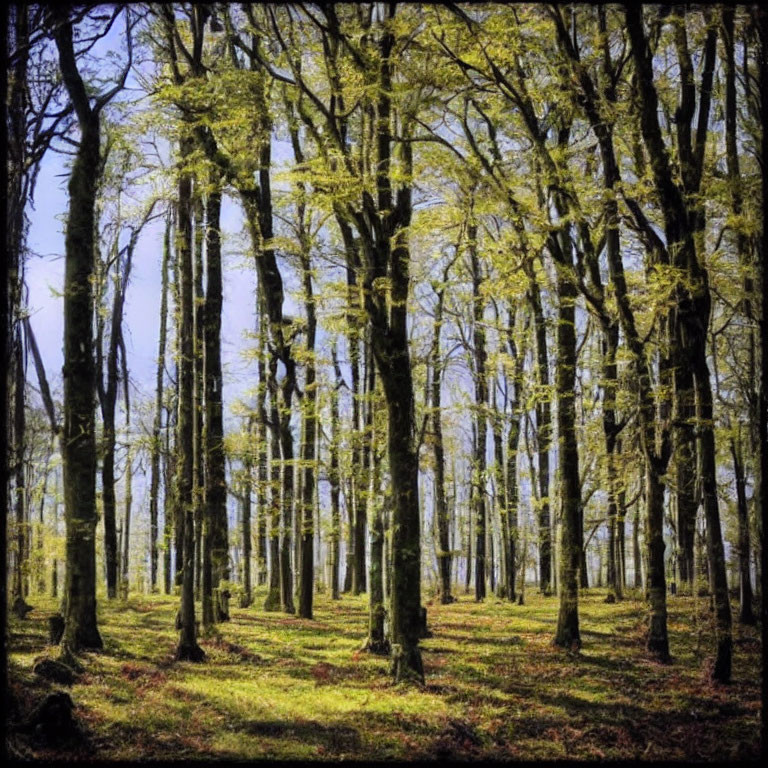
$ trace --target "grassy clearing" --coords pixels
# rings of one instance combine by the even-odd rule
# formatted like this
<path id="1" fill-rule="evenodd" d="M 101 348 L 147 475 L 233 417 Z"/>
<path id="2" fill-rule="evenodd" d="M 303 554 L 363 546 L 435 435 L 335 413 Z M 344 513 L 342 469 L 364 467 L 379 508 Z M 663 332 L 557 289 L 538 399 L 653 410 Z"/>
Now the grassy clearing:
<path id="1" fill-rule="evenodd" d="M 734 683 L 726 687 L 711 684 L 706 673 L 711 644 L 708 612 L 700 599 L 696 616 L 691 598 L 670 598 L 669 624 L 674 664 L 665 667 L 648 660 L 643 647 L 644 604 L 634 598 L 606 605 L 604 591 L 595 588 L 583 594 L 580 608 L 583 649 L 573 656 L 551 647 L 558 601 L 529 593 L 525 607 L 490 599 L 479 605 L 466 596 L 450 606 L 429 605 L 429 624 L 435 636 L 422 642 L 427 683 L 424 689 L 395 686 L 388 677 L 388 660 L 359 652 L 367 622 L 366 597 L 345 597 L 336 603 L 318 595 L 314 622 L 261 611 L 262 593 L 250 609 L 232 608 L 232 620 L 215 636 L 200 641 L 209 658 L 201 665 L 173 662 L 177 633 L 172 629 L 178 598 L 136 596 L 125 602 L 100 603 L 104 652 L 84 655 L 86 672 L 70 690 L 100 760 L 175 759 L 179 758 L 364 760 L 375 759 L 618 759 L 729 760 L 757 758 L 760 750 L 760 631 L 735 625 Z M 36 600 L 36 609 L 24 622 L 10 621 L 11 678 L 16 693 L 43 692 L 48 686 L 30 674 L 35 658 L 56 653 L 46 645 L 46 618 L 56 607 Z"/>

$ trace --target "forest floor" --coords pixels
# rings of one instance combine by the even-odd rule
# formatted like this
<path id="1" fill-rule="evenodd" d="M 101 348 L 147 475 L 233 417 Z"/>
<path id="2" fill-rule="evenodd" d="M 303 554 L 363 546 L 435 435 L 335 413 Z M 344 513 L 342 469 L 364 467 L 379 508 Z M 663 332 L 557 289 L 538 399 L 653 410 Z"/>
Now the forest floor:
<path id="1" fill-rule="evenodd" d="M 15 735 L 16 747 L 33 759 L 164 760 L 188 759 L 397 760 L 550 760 L 754 760 L 760 755 L 760 684 L 761 654 L 759 629 L 734 626 L 733 682 L 726 686 L 712 684 L 707 676 L 713 648 L 707 599 L 669 598 L 670 666 L 651 662 L 644 649 L 645 604 L 635 597 L 606 605 L 606 590 L 589 589 L 580 600 L 582 651 L 574 655 L 552 647 L 558 599 L 527 592 L 524 607 L 491 598 L 481 605 L 463 594 L 454 605 L 427 604 L 431 638 L 422 641 L 426 683 L 424 689 L 393 684 L 387 659 L 360 652 L 367 625 L 367 596 L 345 597 L 335 602 L 318 594 L 313 621 L 261 610 L 264 595 L 257 589 L 254 607 L 231 609 L 231 621 L 220 626 L 219 636 L 200 639 L 208 660 L 200 665 L 173 661 L 177 632 L 173 629 L 178 597 L 134 596 L 126 601 L 98 602 L 104 652 L 83 654 L 84 672 L 69 690 L 89 745 L 66 755 Z M 55 602 L 29 598 L 36 608 L 24 621 L 10 620 L 10 684 L 22 717 L 52 686 L 31 673 L 35 659 L 55 656 L 57 649 L 47 645 L 47 617 L 55 611 Z"/>

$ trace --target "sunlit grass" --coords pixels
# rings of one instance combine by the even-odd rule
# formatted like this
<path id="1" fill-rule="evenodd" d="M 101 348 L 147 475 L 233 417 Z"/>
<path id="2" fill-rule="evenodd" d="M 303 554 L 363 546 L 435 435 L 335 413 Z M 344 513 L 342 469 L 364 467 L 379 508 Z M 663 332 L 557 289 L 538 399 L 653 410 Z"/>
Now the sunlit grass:
<path id="1" fill-rule="evenodd" d="M 703 607 L 694 623 L 692 598 L 671 598 L 669 608 L 670 643 L 675 663 L 664 667 L 647 658 L 643 645 L 644 603 L 634 597 L 607 605 L 604 590 L 592 589 L 581 595 L 580 614 L 583 648 L 575 657 L 552 646 L 558 602 L 529 590 L 523 607 L 489 597 L 482 605 L 463 595 L 456 604 L 428 606 L 431 637 L 422 642 L 427 683 L 423 689 L 393 684 L 387 659 L 360 652 L 367 625 L 367 598 L 346 596 L 336 603 L 318 594 L 313 622 L 262 610 L 264 591 L 257 590 L 252 608 L 232 608 L 232 620 L 200 641 L 208 657 L 204 664 L 174 663 L 176 597 L 138 596 L 111 604 L 101 599 L 99 611 L 105 651 L 83 655 L 86 671 L 70 691 L 101 758 L 129 760 L 186 758 L 253 759 L 411 759 L 432 757 L 522 759 L 703 759 L 755 757 L 759 750 L 760 686 L 759 632 L 735 627 L 734 682 L 728 687 L 712 686 L 701 661 L 712 653 L 711 618 Z M 46 645 L 47 616 L 57 608 L 53 601 L 33 600 L 36 609 L 24 622 L 11 621 L 11 671 L 16 680 L 28 686 L 35 682 L 30 672 L 36 657 L 57 653 Z"/>

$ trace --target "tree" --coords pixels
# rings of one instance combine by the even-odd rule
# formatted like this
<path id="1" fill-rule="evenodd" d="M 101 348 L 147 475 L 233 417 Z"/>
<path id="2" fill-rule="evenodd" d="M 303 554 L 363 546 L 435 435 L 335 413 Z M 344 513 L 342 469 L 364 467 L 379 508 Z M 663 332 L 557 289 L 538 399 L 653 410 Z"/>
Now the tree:
<path id="1" fill-rule="evenodd" d="M 678 150 L 682 180 L 681 186 L 674 179 L 658 121 L 657 109 L 658 99 L 654 85 L 650 54 L 643 26 L 642 11 L 627 8 L 626 18 L 639 90 L 641 132 L 649 157 L 655 188 L 663 215 L 669 262 L 684 278 L 677 281 L 674 289 L 675 305 L 672 334 L 672 356 L 677 371 L 693 371 L 697 418 L 700 425 L 698 447 L 704 512 L 707 525 L 707 548 L 715 595 L 717 652 L 713 675 L 716 680 L 726 682 L 730 679 L 732 650 L 731 621 L 716 483 L 712 395 L 706 345 L 711 306 L 708 274 L 698 251 L 703 247 L 704 205 L 692 199 L 700 191 L 711 101 L 711 89 L 716 53 L 717 27 L 711 23 L 709 11 L 705 12 L 706 34 L 695 141 L 691 129 L 696 107 L 696 91 L 686 33 L 686 16 L 675 14 L 675 44 L 681 75 L 681 95 L 676 115 Z M 676 394 L 684 399 L 687 383 L 678 376 L 675 380 Z M 663 540 L 657 545 L 661 552 L 656 556 L 663 558 Z"/>
<path id="2" fill-rule="evenodd" d="M 101 113 L 124 86 L 132 61 L 130 9 L 125 11 L 128 52 L 127 64 L 114 87 L 92 100 L 79 72 L 73 44 L 73 21 L 68 8 L 58 5 L 50 10 L 50 22 L 58 53 L 62 78 L 76 115 L 81 134 L 69 182 L 69 208 L 65 241 L 64 419 L 62 449 L 64 464 L 64 489 L 67 530 L 67 563 L 65 593 L 65 625 L 62 647 L 64 653 L 75 653 L 81 649 L 103 647 L 96 617 L 95 529 L 97 520 L 95 490 L 96 454 L 94 420 L 94 403 L 96 392 L 95 362 L 93 352 L 93 291 L 91 281 L 94 265 L 95 202 L 101 169 L 100 145 Z"/>

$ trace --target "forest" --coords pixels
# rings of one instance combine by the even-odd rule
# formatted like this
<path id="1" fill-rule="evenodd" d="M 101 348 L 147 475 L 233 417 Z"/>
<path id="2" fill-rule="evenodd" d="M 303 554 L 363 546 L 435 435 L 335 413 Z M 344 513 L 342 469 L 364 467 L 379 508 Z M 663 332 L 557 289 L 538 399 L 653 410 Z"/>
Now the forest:
<path id="1" fill-rule="evenodd" d="M 3 10 L 4 259 L 1 266 L 3 490 L 2 668 L 6 690 L 5 758 L 25 761 L 254 760 L 759 760 L 766 738 L 764 522 L 768 516 L 768 279 L 765 208 L 768 179 L 768 13 L 757 4 L 373 3 L 12 3 Z"/>

